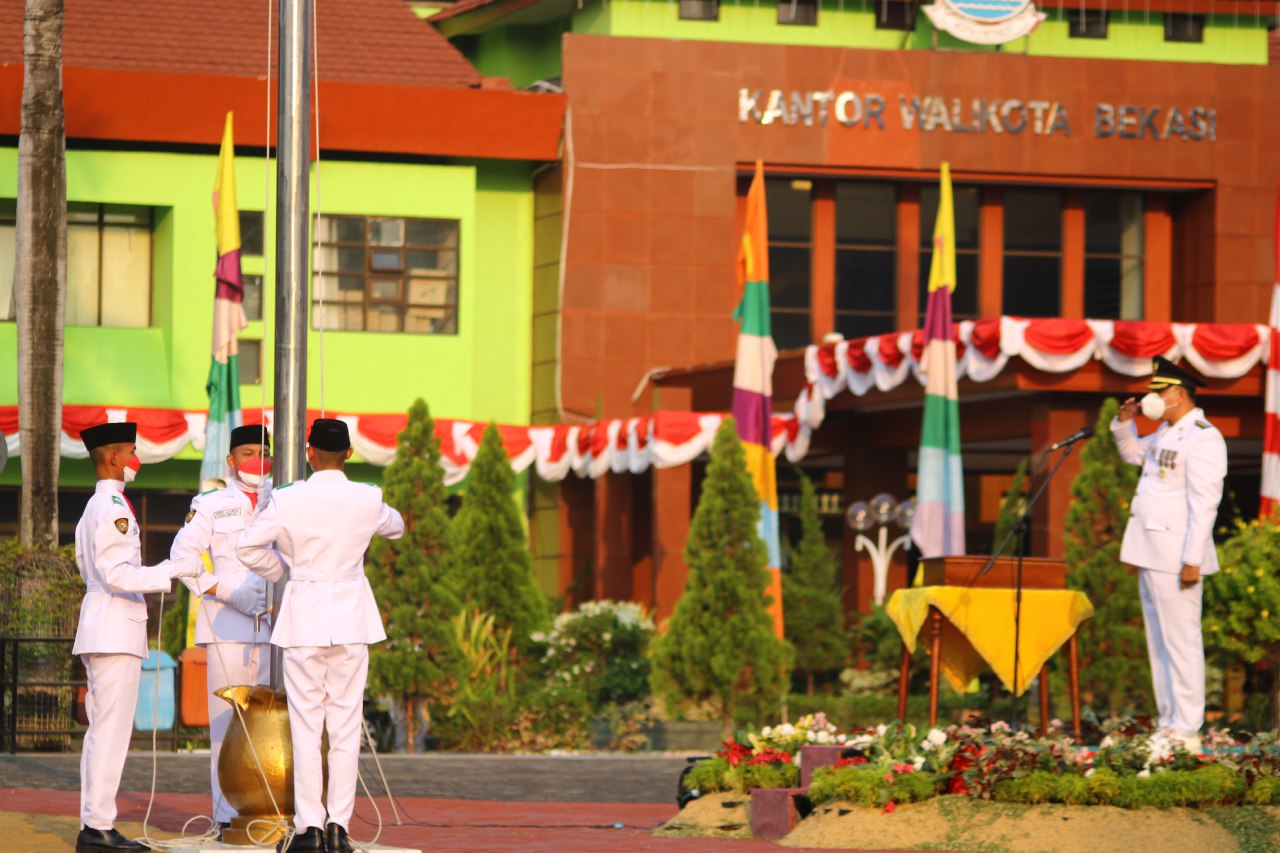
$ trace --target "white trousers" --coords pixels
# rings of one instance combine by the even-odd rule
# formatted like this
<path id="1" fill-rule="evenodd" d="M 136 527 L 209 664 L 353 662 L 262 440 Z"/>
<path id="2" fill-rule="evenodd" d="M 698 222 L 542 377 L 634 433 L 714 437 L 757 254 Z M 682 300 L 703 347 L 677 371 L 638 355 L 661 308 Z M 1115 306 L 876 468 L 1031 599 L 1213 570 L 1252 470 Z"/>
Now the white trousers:
<path id="1" fill-rule="evenodd" d="M 1161 728 L 1167 728 L 1184 737 L 1198 734 L 1204 720 L 1205 698 L 1205 668 L 1201 619 L 1204 581 L 1182 590 L 1178 574 L 1139 569 L 1140 591 L 1153 685 Z"/>
<path id="2" fill-rule="evenodd" d="M 264 685 L 269 684 L 270 644 L 220 642 L 207 645 L 207 670 L 211 765 L 211 787 L 213 806 L 213 817 L 216 822 L 225 823 L 238 815 L 236 809 L 222 797 L 218 776 L 218 766 L 221 747 L 234 717 L 233 708 L 229 702 L 213 694 L 226 686 L 245 685 Z"/>
<path id="3" fill-rule="evenodd" d="M 89 726 L 83 741 L 80 770 L 81 780 L 81 800 L 80 815 L 82 825 L 92 829 L 106 830 L 114 827 L 117 814 L 116 798 L 132 735 L 140 681 L 142 658 L 125 654 L 85 654 L 80 656 L 86 668 L 88 684 L 85 703 Z"/>
<path id="4" fill-rule="evenodd" d="M 296 647 L 283 649 L 283 668 L 293 749 L 295 824 L 300 833 L 310 827 L 324 828 L 329 821 L 348 829 L 354 807 L 363 716 L 363 699 L 368 667 L 368 646 L 363 643 L 323 647 Z M 328 735 L 328 817 L 322 798 L 321 736 L 324 730 Z"/>

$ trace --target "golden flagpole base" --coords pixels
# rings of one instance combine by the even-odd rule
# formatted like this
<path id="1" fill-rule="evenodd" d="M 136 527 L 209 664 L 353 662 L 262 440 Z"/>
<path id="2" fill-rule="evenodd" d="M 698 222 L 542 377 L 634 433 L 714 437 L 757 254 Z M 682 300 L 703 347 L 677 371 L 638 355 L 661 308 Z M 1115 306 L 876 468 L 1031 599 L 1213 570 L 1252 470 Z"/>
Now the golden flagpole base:
<path id="1" fill-rule="evenodd" d="M 222 843 L 227 845 L 248 846 L 273 845 L 284 837 L 286 828 L 292 824 L 292 815 L 242 815 L 232 819 L 229 827 L 223 833 Z"/>

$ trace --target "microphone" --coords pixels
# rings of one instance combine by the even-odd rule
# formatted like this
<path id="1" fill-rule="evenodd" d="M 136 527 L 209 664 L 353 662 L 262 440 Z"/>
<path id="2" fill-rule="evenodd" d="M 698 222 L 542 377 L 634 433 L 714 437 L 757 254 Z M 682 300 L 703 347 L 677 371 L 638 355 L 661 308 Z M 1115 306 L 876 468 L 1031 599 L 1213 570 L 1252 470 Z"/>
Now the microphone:
<path id="1" fill-rule="evenodd" d="M 1046 452 L 1052 452 L 1074 444 L 1079 441 L 1087 439 L 1095 435 L 1095 428 L 1091 426 L 1085 426 L 1063 439 L 1050 446 Z"/>

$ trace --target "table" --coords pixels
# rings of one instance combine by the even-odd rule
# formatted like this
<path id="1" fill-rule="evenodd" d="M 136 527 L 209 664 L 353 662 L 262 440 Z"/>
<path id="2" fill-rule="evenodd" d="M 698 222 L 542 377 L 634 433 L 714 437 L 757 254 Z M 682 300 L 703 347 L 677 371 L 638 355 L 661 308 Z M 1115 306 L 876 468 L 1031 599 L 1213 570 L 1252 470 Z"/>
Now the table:
<path id="1" fill-rule="evenodd" d="M 925 631 L 931 657 L 929 723 L 936 726 L 940 675 L 960 691 L 982 670 L 990 667 L 1009 691 L 1014 687 L 1012 645 L 1015 589 L 940 585 L 896 590 L 885 607 L 904 640 L 899 679 L 899 717 L 905 720 L 910 660 L 920 634 Z M 1082 592 L 1059 589 L 1023 589 L 1018 695 L 1023 694 L 1036 675 L 1040 675 L 1041 732 L 1048 720 L 1047 661 L 1065 644 L 1067 652 L 1074 735 L 1080 739 L 1079 670 L 1077 636 L 1078 626 L 1093 615 L 1093 607 Z"/>

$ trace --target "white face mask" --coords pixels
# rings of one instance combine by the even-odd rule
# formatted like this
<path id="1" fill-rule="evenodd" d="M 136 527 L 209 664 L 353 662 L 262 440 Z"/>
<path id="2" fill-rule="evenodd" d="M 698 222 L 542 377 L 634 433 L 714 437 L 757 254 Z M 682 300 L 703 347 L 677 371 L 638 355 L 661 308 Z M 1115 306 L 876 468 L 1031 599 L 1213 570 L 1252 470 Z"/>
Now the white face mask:
<path id="1" fill-rule="evenodd" d="M 1152 420 L 1158 420 L 1162 419 L 1166 411 L 1166 404 L 1162 396 L 1155 392 L 1149 392 L 1141 399 L 1140 404 L 1142 414 L 1146 417 Z"/>
<path id="2" fill-rule="evenodd" d="M 140 461 L 135 457 L 131 463 L 123 469 L 123 480 L 126 485 L 134 481 L 140 468 Z"/>

